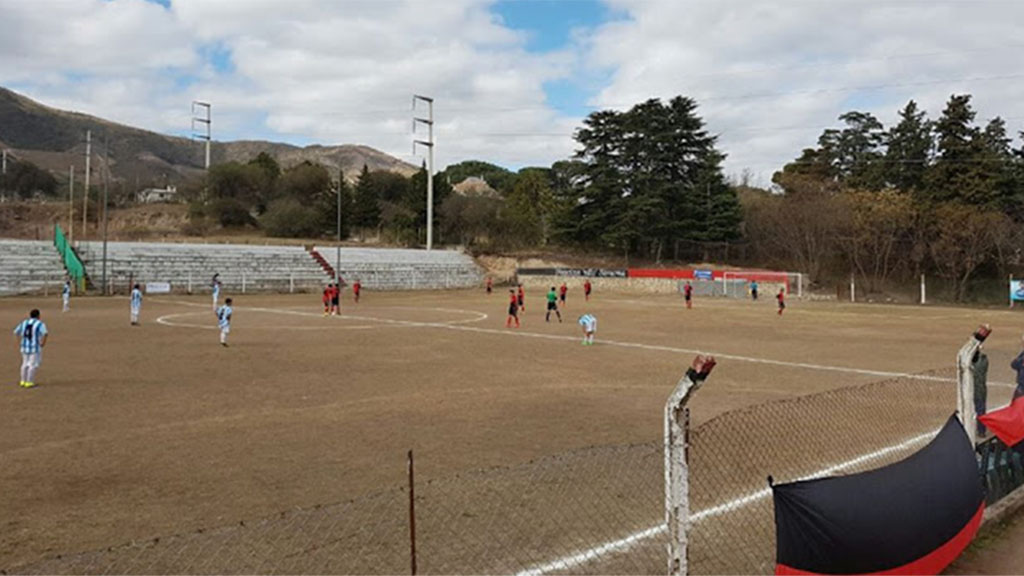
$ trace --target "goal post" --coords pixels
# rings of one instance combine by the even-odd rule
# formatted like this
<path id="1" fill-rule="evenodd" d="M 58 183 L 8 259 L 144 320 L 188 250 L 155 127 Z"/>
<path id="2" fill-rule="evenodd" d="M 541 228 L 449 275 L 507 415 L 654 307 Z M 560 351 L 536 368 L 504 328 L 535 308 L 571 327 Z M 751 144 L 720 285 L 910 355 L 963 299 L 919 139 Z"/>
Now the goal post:
<path id="1" fill-rule="evenodd" d="M 730 270 L 722 273 L 722 287 L 724 296 L 739 297 L 745 297 L 751 283 L 756 281 L 761 287 L 761 292 L 765 294 L 776 291 L 765 289 L 782 287 L 787 295 L 802 299 L 804 285 L 802 273 L 792 272 L 782 272 L 751 270 Z"/>

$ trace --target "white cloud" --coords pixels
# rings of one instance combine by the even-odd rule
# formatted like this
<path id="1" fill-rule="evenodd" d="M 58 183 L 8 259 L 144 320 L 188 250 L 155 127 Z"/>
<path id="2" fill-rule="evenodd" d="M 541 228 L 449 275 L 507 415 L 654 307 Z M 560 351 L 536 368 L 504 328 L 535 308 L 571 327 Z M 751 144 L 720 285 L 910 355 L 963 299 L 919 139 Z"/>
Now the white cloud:
<path id="1" fill-rule="evenodd" d="M 837 115 L 852 109 L 871 111 L 888 124 L 908 99 L 915 98 L 936 117 L 951 93 L 970 92 L 981 120 L 999 114 L 1010 117 L 1024 118 L 1024 102 L 1019 97 L 1024 77 L 996 80 L 987 78 L 1017 74 L 1024 43 L 1024 3 L 980 0 L 976 2 L 895 0 L 763 1 L 720 0 L 673 2 L 615 0 L 611 4 L 630 15 L 627 20 L 609 24 L 592 32 L 588 38 L 587 65 L 611 71 L 613 80 L 593 99 L 593 105 L 620 107 L 654 96 L 666 98 L 678 94 L 695 96 L 711 130 L 721 134 L 720 145 L 730 156 L 726 167 L 734 173 L 749 167 L 767 183 L 772 171 L 815 142 L 823 128 L 835 124 Z M 1021 121 L 1010 123 L 1019 130 Z"/>
<path id="2" fill-rule="evenodd" d="M 420 1 L 328 2 L 309 0 L 174 0 L 169 10 L 137 0 L 44 1 L 46 17 L 40 17 L 19 0 L 0 0 L 0 14 L 13 6 L 23 36 L 7 42 L 21 50 L 25 74 L 0 74 L 0 82 L 27 86 L 29 95 L 43 98 L 49 104 L 81 110 L 149 128 L 183 133 L 188 129 L 188 104 L 194 97 L 214 103 L 214 135 L 246 138 L 273 135 L 296 141 L 367 144 L 417 163 L 420 159 L 411 157 L 411 95 L 419 93 L 434 96 L 438 166 L 468 158 L 482 158 L 515 165 L 545 163 L 572 153 L 571 133 L 577 119 L 565 119 L 545 105 L 544 82 L 568 76 L 574 56 L 570 52 L 538 55 L 525 50 L 526 35 L 503 25 L 487 3 L 472 0 Z M 69 20 L 61 34 L 68 37 L 57 54 L 30 41 L 55 20 Z M 230 53 L 230 70 L 218 72 L 196 55 L 209 46 Z M 175 85 L 167 69 L 195 77 L 191 86 Z M 507 139 L 494 134 L 550 134 L 556 131 L 565 135 Z M 78 79 L 57 73 L 51 81 L 40 81 L 37 74 L 59 72 L 86 76 Z M 95 30 L 110 30 L 104 39 L 98 37 Z"/>
<path id="3" fill-rule="evenodd" d="M 580 119 L 562 115 L 547 104 L 544 84 L 554 80 L 609 78 L 587 105 L 623 108 L 650 97 L 693 96 L 728 157 L 727 168 L 734 173 L 749 167 L 763 179 L 815 139 L 841 113 L 854 108 L 873 112 L 888 123 L 907 100 L 915 97 L 934 117 L 952 92 L 972 92 L 981 120 L 1002 113 L 1016 131 L 1024 117 L 1019 85 L 1017 66 L 1024 43 L 1024 3 L 1002 1 L 811 0 L 608 0 L 616 19 L 595 29 L 574 28 L 570 45 L 555 53 L 537 54 L 525 49 L 530 32 L 511 30 L 495 14 L 490 2 L 472 0 L 335 2 L 309 0 L 173 0 L 170 10 L 142 0 L 0 0 L 0 84 L 19 88 L 44 102 L 162 131 L 187 133 L 190 101 L 196 97 L 214 102 L 214 137 L 275 137 L 302 142 L 367 144 L 418 163 L 410 156 L 411 93 L 434 95 L 439 165 L 474 157 L 512 165 L 546 164 L 572 154 L 571 136 Z M 211 53 L 230 54 L 230 68 L 221 69 L 208 59 Z"/>

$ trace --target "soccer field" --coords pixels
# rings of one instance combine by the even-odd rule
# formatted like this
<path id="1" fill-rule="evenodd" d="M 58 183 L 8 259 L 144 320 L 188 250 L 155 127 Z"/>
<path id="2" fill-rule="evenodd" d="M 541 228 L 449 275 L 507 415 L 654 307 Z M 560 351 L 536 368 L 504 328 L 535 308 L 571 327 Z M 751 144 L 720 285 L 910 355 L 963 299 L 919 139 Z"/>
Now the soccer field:
<path id="1" fill-rule="evenodd" d="M 0 569 L 11 569 L 55 556 L 252 521 L 286 511 L 355 499 L 406 483 L 406 450 L 415 450 L 417 483 L 496 466 L 512 466 L 585 448 L 659 442 L 664 402 L 696 351 L 716 354 L 720 364 L 691 404 L 695 426 L 727 411 L 787 398 L 952 367 L 956 350 L 980 322 L 991 323 L 995 332 L 985 346 L 991 361 L 989 406 L 1002 405 L 1010 395 L 1010 360 L 1019 349 L 1022 321 L 1012 311 L 802 302 L 792 300 L 783 317 L 776 316 L 773 302 L 697 299 L 693 310 L 684 310 L 681 298 L 599 293 L 588 303 L 571 293 L 563 322 L 544 323 L 544 294 L 529 292 L 521 329 L 505 329 L 506 293 L 499 289 L 490 297 L 479 291 L 412 293 L 366 293 L 358 306 L 346 295 L 341 318 L 323 317 L 318 295 L 237 295 L 229 349 L 220 347 L 209 297 L 150 297 L 144 302 L 141 327 L 129 327 L 127 298 L 73 299 L 71 312 L 61 315 L 58 299 L 0 299 L 0 326 L 14 327 L 32 307 L 40 307 L 51 334 L 35 390 L 17 387 L 18 350 L 12 337 L 0 350 L 0 426 Z M 586 311 L 599 318 L 597 346 L 582 347 L 576 318 Z M 661 499 L 660 485 L 651 488 L 653 501 Z"/>

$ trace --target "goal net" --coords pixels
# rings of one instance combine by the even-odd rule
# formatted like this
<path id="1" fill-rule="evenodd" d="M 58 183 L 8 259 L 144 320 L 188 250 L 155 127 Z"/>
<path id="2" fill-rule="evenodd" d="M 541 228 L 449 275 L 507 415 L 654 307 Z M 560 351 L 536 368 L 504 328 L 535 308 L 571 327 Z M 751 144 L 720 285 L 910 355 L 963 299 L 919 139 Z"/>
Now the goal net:
<path id="1" fill-rule="evenodd" d="M 681 294 L 688 283 L 692 286 L 694 296 L 715 296 L 742 299 L 751 297 L 753 288 L 757 287 L 759 296 L 769 299 L 781 289 L 785 291 L 787 296 L 799 298 L 803 296 L 803 277 L 802 273 L 758 271 L 730 270 L 722 273 L 719 277 L 712 279 L 703 279 L 683 280 L 678 283 L 678 289 Z"/>

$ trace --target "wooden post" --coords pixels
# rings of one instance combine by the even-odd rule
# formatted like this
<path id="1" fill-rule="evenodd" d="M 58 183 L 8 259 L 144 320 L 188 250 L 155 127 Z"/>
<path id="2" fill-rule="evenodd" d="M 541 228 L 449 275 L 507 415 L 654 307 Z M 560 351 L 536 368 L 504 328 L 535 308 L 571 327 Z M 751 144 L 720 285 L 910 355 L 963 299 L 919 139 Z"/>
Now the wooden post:
<path id="1" fill-rule="evenodd" d="M 409 495 L 409 517 L 411 574 L 415 576 L 417 572 L 416 538 L 415 521 L 414 467 L 413 450 L 408 450 L 408 473 Z"/>

